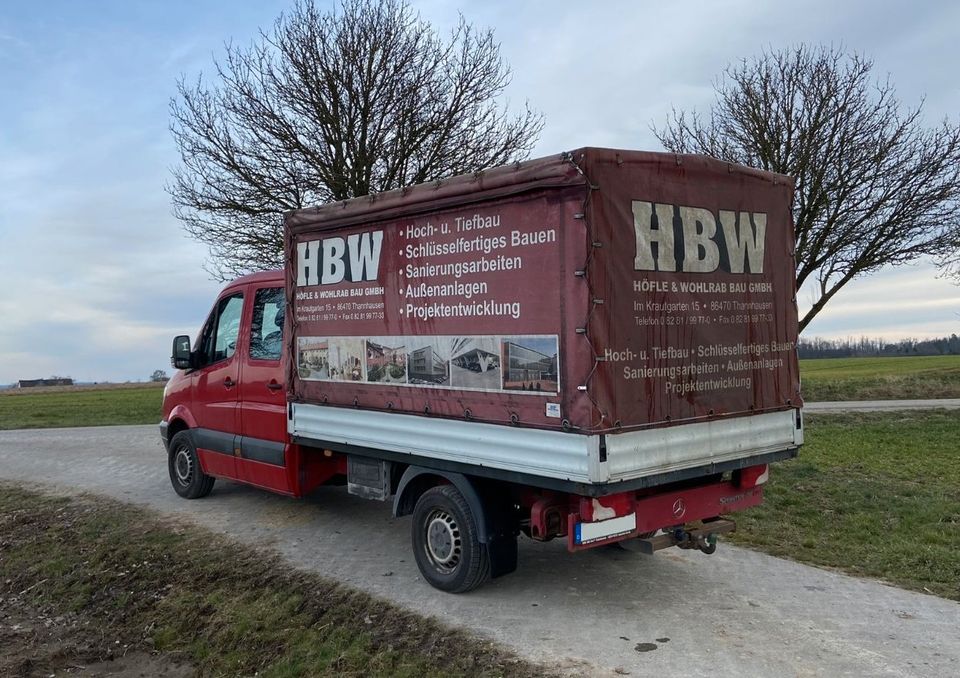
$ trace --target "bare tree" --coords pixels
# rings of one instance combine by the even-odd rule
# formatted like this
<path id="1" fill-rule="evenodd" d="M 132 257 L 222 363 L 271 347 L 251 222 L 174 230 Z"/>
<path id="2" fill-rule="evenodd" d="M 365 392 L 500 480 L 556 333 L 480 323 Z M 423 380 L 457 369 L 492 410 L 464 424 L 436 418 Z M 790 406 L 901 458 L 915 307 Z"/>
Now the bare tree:
<path id="1" fill-rule="evenodd" d="M 402 0 L 343 0 L 341 7 L 322 12 L 312 0 L 300 0 L 249 48 L 227 45 L 224 60 L 215 63 L 215 85 L 200 78 L 178 82 L 178 96 L 171 101 L 171 130 L 182 157 L 168 186 L 177 216 L 189 234 L 210 247 L 209 271 L 221 279 L 283 263 L 281 211 L 375 193 L 526 158 L 542 129 L 542 117 L 528 107 L 514 117 L 498 102 L 512 75 L 490 30 L 477 30 L 462 18 L 447 40 L 443 39 Z"/>
<path id="2" fill-rule="evenodd" d="M 800 321 L 801 331 L 849 281 L 885 266 L 908 263 L 930 254 L 945 263 L 960 246 L 960 128 L 946 120 L 932 128 L 923 125 L 922 103 L 915 109 L 903 110 L 889 81 L 872 80 L 873 61 L 835 48 L 801 46 L 792 50 L 768 52 L 727 68 L 716 84 L 716 99 L 708 118 L 675 110 L 664 128 L 654 130 L 664 147 L 673 152 L 694 152 L 793 176 L 796 181 L 793 209 L 796 233 L 797 283 L 815 282 L 813 306 Z"/>

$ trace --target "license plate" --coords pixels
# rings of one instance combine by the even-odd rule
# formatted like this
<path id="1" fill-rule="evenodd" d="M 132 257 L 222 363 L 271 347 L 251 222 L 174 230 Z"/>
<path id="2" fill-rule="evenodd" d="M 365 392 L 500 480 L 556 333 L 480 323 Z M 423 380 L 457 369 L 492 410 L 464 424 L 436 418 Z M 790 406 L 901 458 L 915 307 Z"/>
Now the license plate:
<path id="1" fill-rule="evenodd" d="M 597 522 L 583 523 L 575 523 L 575 543 L 579 545 L 588 544 L 610 538 L 630 534 L 636 530 L 637 523 L 635 512 L 624 516 Z"/>

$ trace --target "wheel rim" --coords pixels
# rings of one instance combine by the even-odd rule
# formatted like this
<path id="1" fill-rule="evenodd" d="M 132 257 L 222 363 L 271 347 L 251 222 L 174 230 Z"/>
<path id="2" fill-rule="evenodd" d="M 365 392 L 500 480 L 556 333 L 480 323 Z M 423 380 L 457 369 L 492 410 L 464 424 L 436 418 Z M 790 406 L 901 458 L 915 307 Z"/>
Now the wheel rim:
<path id="1" fill-rule="evenodd" d="M 194 470 L 194 464 L 192 456 L 188 448 L 182 445 L 176 452 L 174 460 L 174 469 L 176 478 L 179 484 L 183 486 L 188 486 L 193 478 Z"/>
<path id="2" fill-rule="evenodd" d="M 451 514 L 443 510 L 438 509 L 432 511 L 425 522 L 425 549 L 427 557 L 436 569 L 444 574 L 448 574 L 454 571 L 460 563 L 462 556 L 462 541 L 460 531 L 455 519 Z"/>

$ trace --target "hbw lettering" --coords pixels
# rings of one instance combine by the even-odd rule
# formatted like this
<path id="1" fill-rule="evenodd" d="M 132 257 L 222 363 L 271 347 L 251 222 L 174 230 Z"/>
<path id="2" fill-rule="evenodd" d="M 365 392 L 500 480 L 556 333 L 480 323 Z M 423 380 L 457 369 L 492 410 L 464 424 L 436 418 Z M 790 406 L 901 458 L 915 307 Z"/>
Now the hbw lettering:
<path id="1" fill-rule="evenodd" d="M 308 286 L 334 284 L 345 281 L 354 282 L 376 281 L 378 277 L 383 231 L 371 232 L 343 237 L 333 237 L 297 243 L 297 286 Z"/>
<path id="2" fill-rule="evenodd" d="M 719 210 L 717 219 L 711 211 L 703 208 L 671 205 L 632 200 L 636 246 L 635 270 L 652 271 L 678 271 L 694 273 L 710 273 L 719 269 L 726 272 L 758 274 L 763 272 L 763 266 L 767 217 L 766 213 Z"/>

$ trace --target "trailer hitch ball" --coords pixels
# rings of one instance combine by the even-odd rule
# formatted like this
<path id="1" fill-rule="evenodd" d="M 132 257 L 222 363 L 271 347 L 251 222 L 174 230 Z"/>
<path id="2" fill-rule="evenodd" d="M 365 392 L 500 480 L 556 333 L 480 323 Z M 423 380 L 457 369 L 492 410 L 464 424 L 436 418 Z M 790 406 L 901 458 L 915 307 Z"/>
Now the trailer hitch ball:
<path id="1" fill-rule="evenodd" d="M 703 538 L 699 546 L 701 551 L 705 554 L 709 555 L 715 552 L 717 548 L 718 539 L 716 534 L 710 534 Z"/>

